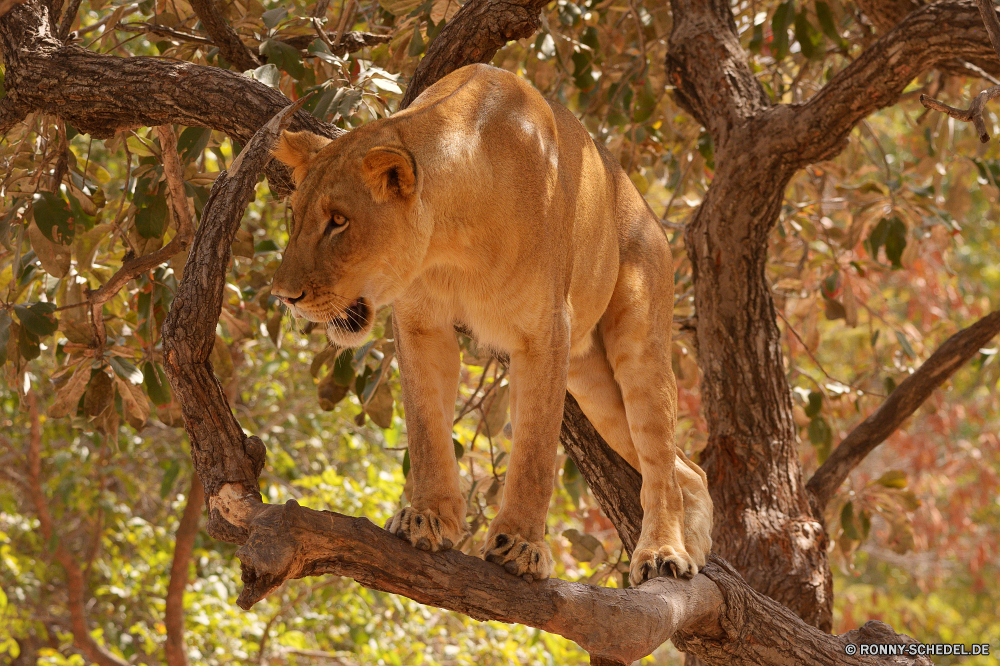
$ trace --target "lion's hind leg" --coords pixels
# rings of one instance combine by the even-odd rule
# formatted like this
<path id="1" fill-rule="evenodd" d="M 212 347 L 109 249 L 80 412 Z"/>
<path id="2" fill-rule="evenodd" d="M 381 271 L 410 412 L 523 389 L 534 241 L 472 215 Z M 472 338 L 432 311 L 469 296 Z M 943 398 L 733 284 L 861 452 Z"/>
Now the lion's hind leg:
<path id="1" fill-rule="evenodd" d="M 642 481 L 640 497 L 644 512 L 641 535 L 632 556 L 630 578 L 635 585 L 658 576 L 689 578 L 698 572 L 698 564 L 685 544 L 685 508 L 682 479 L 687 486 L 687 467 L 679 474 L 674 440 L 676 421 L 676 384 L 670 361 L 673 285 L 669 254 L 664 242 L 664 256 L 641 256 L 622 261 L 614 293 L 600 324 L 608 359 L 621 393 L 631 438 L 637 455 Z"/>

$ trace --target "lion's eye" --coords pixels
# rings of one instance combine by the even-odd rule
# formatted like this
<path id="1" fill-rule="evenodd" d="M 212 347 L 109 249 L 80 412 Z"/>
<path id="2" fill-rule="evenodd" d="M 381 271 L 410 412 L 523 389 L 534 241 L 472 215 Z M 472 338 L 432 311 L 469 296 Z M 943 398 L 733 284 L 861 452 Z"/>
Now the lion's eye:
<path id="1" fill-rule="evenodd" d="M 330 218 L 326 229 L 327 233 L 338 233 L 347 227 L 348 222 L 347 218 L 343 215 L 335 212 Z"/>

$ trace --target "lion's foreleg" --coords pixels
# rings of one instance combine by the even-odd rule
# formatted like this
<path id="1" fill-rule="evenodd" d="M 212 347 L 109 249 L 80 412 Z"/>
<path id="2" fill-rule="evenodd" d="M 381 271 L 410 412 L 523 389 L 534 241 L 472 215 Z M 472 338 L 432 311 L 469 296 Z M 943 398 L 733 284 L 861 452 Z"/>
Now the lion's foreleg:
<path id="1" fill-rule="evenodd" d="M 458 468 L 452 441 L 453 418 L 460 370 L 460 350 L 451 325 L 428 326 L 426 322 L 409 323 L 400 308 L 394 312 L 394 332 L 403 393 L 413 489 L 410 505 L 396 514 L 385 527 L 418 548 L 435 551 L 450 548 L 460 541 L 466 530 L 466 504 L 460 489 Z"/>
<path id="2" fill-rule="evenodd" d="M 483 551 L 486 559 L 504 566 L 510 573 L 532 579 L 548 578 L 552 569 L 551 553 L 544 539 L 546 517 L 553 489 L 557 448 L 567 381 L 569 342 L 569 323 L 557 313 L 551 336 L 532 340 L 527 349 L 512 351 L 510 365 L 513 444 L 500 511 L 491 524 Z"/>

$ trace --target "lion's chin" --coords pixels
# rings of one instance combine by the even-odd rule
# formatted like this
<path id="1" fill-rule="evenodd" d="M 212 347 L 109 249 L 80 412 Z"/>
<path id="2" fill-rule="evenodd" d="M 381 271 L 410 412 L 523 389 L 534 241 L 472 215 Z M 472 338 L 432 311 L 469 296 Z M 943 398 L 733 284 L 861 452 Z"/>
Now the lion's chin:
<path id="1" fill-rule="evenodd" d="M 350 304 L 340 316 L 326 322 L 327 326 L 326 330 L 328 339 L 335 344 L 345 347 L 355 347 L 363 343 L 371 332 L 374 325 L 374 307 L 370 301 L 362 297 L 357 299 Z"/>

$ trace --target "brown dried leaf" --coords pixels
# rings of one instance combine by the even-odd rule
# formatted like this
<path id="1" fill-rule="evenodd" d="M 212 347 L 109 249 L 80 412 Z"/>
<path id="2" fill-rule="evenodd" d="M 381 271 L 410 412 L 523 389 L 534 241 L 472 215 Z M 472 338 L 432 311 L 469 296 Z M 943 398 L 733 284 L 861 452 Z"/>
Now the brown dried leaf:
<path id="1" fill-rule="evenodd" d="M 52 418 L 60 418 L 76 412 L 77 406 L 87 388 L 91 375 L 91 360 L 85 360 L 78 365 L 71 378 L 59 389 L 53 402 L 48 411 L 48 416 Z"/>
<path id="2" fill-rule="evenodd" d="M 145 394 L 140 385 L 134 385 L 115 374 L 114 379 L 126 413 L 126 417 L 131 425 L 138 430 L 144 426 L 149 417 L 149 406 Z"/>
<path id="3" fill-rule="evenodd" d="M 35 252 L 45 272 L 57 278 L 65 277 L 69 270 L 71 258 L 71 246 L 58 245 L 46 238 L 33 220 L 28 228 L 28 235 L 32 248 Z"/>

